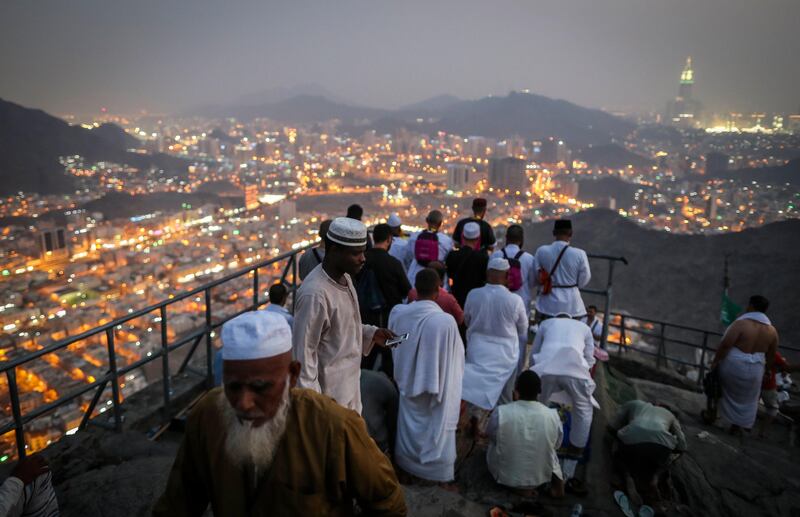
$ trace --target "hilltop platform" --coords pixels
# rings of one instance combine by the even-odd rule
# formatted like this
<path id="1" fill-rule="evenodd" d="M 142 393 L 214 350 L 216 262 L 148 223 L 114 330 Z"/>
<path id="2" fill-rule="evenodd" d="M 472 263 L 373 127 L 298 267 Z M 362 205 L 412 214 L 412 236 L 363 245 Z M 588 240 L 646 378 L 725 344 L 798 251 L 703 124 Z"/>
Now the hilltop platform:
<path id="1" fill-rule="evenodd" d="M 800 450 L 790 443 L 792 429 L 785 425 L 774 425 L 766 441 L 751 435 L 742 439 L 727 436 L 723 427 L 703 425 L 698 416 L 705 398 L 690 385 L 681 387 L 679 382 L 665 381 L 662 374 L 643 364 L 613 357 L 609 366 L 598 370 L 596 396 L 602 408 L 595 413 L 592 434 L 592 459 L 583 471 L 579 469 L 589 488 L 589 495 L 580 498 L 569 496 L 563 500 L 539 499 L 554 516 L 568 516 L 576 503 L 580 503 L 586 516 L 622 516 L 614 501 L 609 483 L 611 467 L 606 424 L 618 404 L 634 397 L 667 403 L 676 410 L 684 429 L 690 449 L 672 467 L 671 505 L 667 514 L 705 517 L 797 515 L 800 510 Z M 163 489 L 182 434 L 173 430 L 165 432 L 156 440 L 149 440 L 147 432 L 158 418 L 148 400 L 157 396 L 160 385 L 147 387 L 134 401 L 129 399 L 125 430 L 118 435 L 96 427 L 63 439 L 44 451 L 53 471 L 58 498 L 64 517 L 125 516 L 148 515 L 152 505 Z M 457 477 L 460 493 L 451 493 L 436 487 L 404 486 L 411 516 L 484 517 L 490 507 L 499 504 L 509 509 L 524 499 L 494 484 L 485 464 L 485 445 L 460 440 L 459 450 L 470 451 L 459 463 Z M 203 389 L 187 376 L 178 386 L 175 407 L 195 398 Z"/>

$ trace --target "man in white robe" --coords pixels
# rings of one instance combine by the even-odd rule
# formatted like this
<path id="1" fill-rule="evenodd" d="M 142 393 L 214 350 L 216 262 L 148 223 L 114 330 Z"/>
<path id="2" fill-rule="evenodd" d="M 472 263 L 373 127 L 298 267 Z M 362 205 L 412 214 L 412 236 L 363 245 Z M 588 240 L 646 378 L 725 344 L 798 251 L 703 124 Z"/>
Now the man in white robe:
<path id="1" fill-rule="evenodd" d="M 554 242 L 548 245 L 540 246 L 535 253 L 535 267 L 537 272 L 534 276 L 534 284 L 540 288 L 536 301 L 537 318 L 541 319 L 555 316 L 559 313 L 564 312 L 575 318 L 584 316 L 586 312 L 580 293 L 580 289 L 588 284 L 591 278 L 591 273 L 587 255 L 583 250 L 570 245 L 572 234 L 572 225 L 570 220 L 555 220 L 553 234 L 555 238 Z M 550 275 L 552 288 L 549 294 L 542 293 L 538 272 L 539 268 Z"/>
<path id="2" fill-rule="evenodd" d="M 407 305 L 396 305 L 389 316 L 389 328 L 398 335 L 409 333 L 409 338 L 398 345 L 393 351 L 395 379 L 400 393 L 395 459 L 398 466 L 408 473 L 422 479 L 443 483 L 453 481 L 456 456 L 456 431 L 459 418 L 464 360 L 464 349 L 455 319 L 441 309 L 435 301 L 439 293 L 440 278 L 434 270 L 425 268 L 417 276 L 415 287 L 419 296 L 418 300 Z"/>
<path id="3" fill-rule="evenodd" d="M 360 413 L 362 408 L 360 394 L 360 371 L 361 357 L 369 354 L 374 344 L 382 346 L 392 334 L 389 330 L 362 324 L 357 296 L 351 279 L 365 264 L 364 252 L 366 248 L 367 231 L 362 222 L 349 218 L 337 218 L 331 224 L 326 237 L 326 253 L 321 266 L 314 269 L 303 282 L 297 293 L 293 331 L 293 357 L 302 364 L 297 385 L 328 395 L 341 405 Z"/>
<path id="4" fill-rule="evenodd" d="M 487 269 L 487 284 L 483 287 L 471 290 L 467 297 L 464 310 L 467 333 L 467 347 L 462 398 L 470 404 L 470 423 L 472 432 L 480 431 L 480 423 L 497 404 L 506 384 L 510 382 L 517 368 L 521 340 L 527 340 L 528 318 L 521 298 L 511 293 L 505 286 L 510 265 L 504 258 L 490 259 Z"/>
<path id="5" fill-rule="evenodd" d="M 731 425 L 730 430 L 731 434 L 740 434 L 743 429 L 750 430 L 755 422 L 764 372 L 771 370 L 778 344 L 778 334 L 765 313 L 770 303 L 765 297 L 756 295 L 750 298 L 746 313 L 742 315 L 728 327 L 712 362 L 712 368 L 718 368 L 722 392 L 720 407 L 723 416 Z"/>
<path id="6" fill-rule="evenodd" d="M 534 256 L 522 249 L 524 241 L 524 232 L 523 227 L 517 224 L 513 224 L 508 227 L 505 238 L 505 246 L 501 249 L 494 252 L 490 258 L 497 258 L 514 259 L 519 261 L 522 284 L 518 290 L 512 292 L 521 298 L 523 302 L 525 310 L 529 314 L 532 297 L 531 287 L 534 283 L 534 277 L 536 272 Z M 520 352 L 517 369 L 513 378 L 515 378 L 523 371 L 527 357 L 526 351 L 527 345 L 527 340 L 520 340 Z"/>
<path id="7" fill-rule="evenodd" d="M 561 403 L 569 403 L 572 407 L 572 417 L 569 437 L 568 458 L 564 464 L 564 472 L 568 488 L 580 485 L 579 480 L 573 480 L 577 459 L 581 457 L 588 440 L 592 422 L 594 408 L 597 404 L 592 395 L 596 386 L 589 372 L 595 363 L 594 352 L 594 340 L 590 329 L 585 323 L 572 319 L 568 313 L 561 313 L 555 317 L 542 321 L 533 343 L 530 369 L 536 372 L 542 380 L 541 402 L 546 404 L 552 400 Z"/>

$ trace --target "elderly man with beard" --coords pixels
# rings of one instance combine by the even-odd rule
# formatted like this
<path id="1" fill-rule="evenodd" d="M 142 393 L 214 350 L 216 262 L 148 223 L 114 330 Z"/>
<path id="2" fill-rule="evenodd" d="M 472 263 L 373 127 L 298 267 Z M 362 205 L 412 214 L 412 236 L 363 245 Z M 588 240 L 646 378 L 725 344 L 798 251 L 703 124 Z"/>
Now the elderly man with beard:
<path id="1" fill-rule="evenodd" d="M 355 504 L 368 515 L 406 516 L 403 493 L 390 463 L 368 435 L 364 422 L 356 413 L 311 390 L 295 388 L 301 366 L 291 357 L 291 330 L 283 317 L 260 311 L 243 314 L 225 324 L 222 331 L 224 388 L 214 389 L 194 408 L 188 420 L 185 436 L 175 461 L 164 493 L 154 508 L 153 516 L 202 516 L 210 503 L 215 516 L 244 516 L 353 515 Z"/>

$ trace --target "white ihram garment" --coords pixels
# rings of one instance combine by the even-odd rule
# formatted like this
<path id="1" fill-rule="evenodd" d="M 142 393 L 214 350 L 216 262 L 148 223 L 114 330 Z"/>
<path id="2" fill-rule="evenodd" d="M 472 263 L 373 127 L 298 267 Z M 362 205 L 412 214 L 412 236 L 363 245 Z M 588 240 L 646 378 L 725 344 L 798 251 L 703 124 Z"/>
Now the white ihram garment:
<path id="1" fill-rule="evenodd" d="M 719 365 L 719 372 L 722 389 L 722 397 L 720 401 L 720 409 L 723 417 L 731 423 L 746 429 L 752 428 L 756 419 L 766 359 L 764 353 L 756 353 L 748 354 L 734 346 Z M 765 325 L 772 325 L 766 314 L 758 312 L 751 312 L 740 315 L 737 320 L 749 319 Z"/>
<path id="2" fill-rule="evenodd" d="M 552 286 L 567 286 L 576 285 L 576 287 L 554 287 L 549 295 L 539 294 L 536 301 L 537 312 L 552 316 L 563 312 L 575 317 L 585 316 L 586 311 L 579 289 L 587 285 L 591 278 L 591 273 L 586 252 L 580 249 L 571 246 L 568 250 L 564 252 L 562 259 L 552 277 Z M 537 272 L 540 267 L 549 273 L 556 261 L 560 252 L 568 244 L 563 241 L 556 241 L 550 244 L 539 247 L 535 254 L 535 268 Z M 538 274 L 533 275 L 534 284 L 538 284 Z"/>
<path id="3" fill-rule="evenodd" d="M 594 351 L 594 341 L 590 328 L 584 323 L 568 318 L 551 318 L 541 322 L 533 344 L 530 369 L 536 372 L 542 379 L 542 392 L 539 399 L 546 404 L 550 401 L 561 403 L 570 403 L 573 408 L 573 418 L 570 433 L 570 443 L 577 447 L 584 447 L 588 439 L 593 413 L 593 407 L 599 407 L 592 395 L 596 386 L 590 375 L 590 369 L 595 364 Z"/>
<path id="4" fill-rule="evenodd" d="M 409 333 L 409 338 L 393 349 L 394 373 L 400 395 L 395 460 L 402 469 L 422 479 L 442 482 L 451 481 L 454 477 L 454 465 L 456 458 L 456 446 L 455 435 L 459 417 L 464 361 L 464 349 L 454 317 L 444 312 L 434 301 L 422 300 L 406 305 L 396 305 L 389 316 L 389 328 L 398 335 Z"/>
<path id="5" fill-rule="evenodd" d="M 528 317 L 521 298 L 511 293 L 504 285 L 487 284 L 486 286 L 471 291 L 467 297 L 464 309 L 467 332 L 467 349 L 462 398 L 486 411 L 494 408 L 505 385 L 516 371 L 520 350 L 520 341 L 526 341 L 527 337 Z"/>

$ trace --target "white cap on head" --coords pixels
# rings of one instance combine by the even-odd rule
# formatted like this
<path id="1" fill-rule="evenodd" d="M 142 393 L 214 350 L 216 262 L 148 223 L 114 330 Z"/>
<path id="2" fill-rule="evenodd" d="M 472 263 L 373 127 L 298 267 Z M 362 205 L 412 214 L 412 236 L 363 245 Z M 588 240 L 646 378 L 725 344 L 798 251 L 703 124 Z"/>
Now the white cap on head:
<path id="1" fill-rule="evenodd" d="M 387 224 L 391 227 L 395 228 L 401 226 L 402 224 L 401 220 L 398 214 L 396 213 L 392 213 L 389 217 L 387 221 Z"/>
<path id="2" fill-rule="evenodd" d="M 478 238 L 480 235 L 480 225 L 476 222 L 469 222 L 464 225 L 462 230 L 462 234 L 464 238 L 470 240 Z"/>
<path id="3" fill-rule="evenodd" d="M 487 268 L 489 270 L 506 271 L 510 269 L 509 261 L 503 258 L 497 257 L 489 260 Z"/>
<path id="4" fill-rule="evenodd" d="M 245 360 L 262 359 L 276 356 L 290 351 L 292 347 L 292 339 L 291 330 L 285 318 L 277 313 L 262 311 L 253 311 L 242 314 L 223 324 L 221 333 L 222 345 L 222 360 Z"/>
<path id="5" fill-rule="evenodd" d="M 340 245 L 356 247 L 359 246 L 365 246 L 367 243 L 367 227 L 360 221 L 345 217 L 337 217 L 332 222 L 327 233 L 327 237 L 332 241 Z"/>

